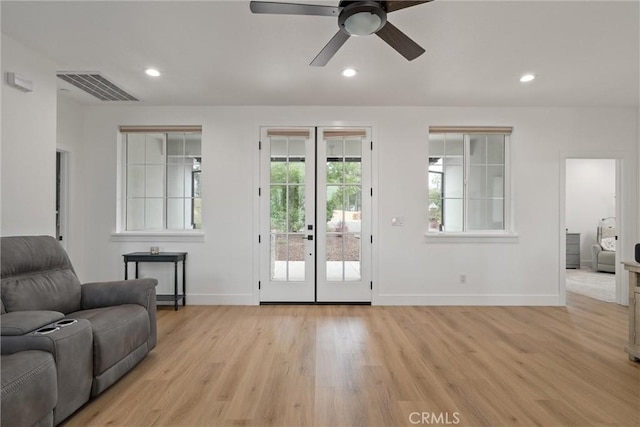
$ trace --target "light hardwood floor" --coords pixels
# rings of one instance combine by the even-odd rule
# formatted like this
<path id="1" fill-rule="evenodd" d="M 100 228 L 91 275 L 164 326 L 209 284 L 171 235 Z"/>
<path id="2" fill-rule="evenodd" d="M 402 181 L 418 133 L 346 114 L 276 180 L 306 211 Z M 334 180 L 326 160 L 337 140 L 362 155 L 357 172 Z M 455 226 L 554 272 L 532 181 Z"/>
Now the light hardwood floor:
<path id="1" fill-rule="evenodd" d="M 568 293 L 568 307 L 381 307 L 359 306 L 188 306 L 179 310 L 158 310 L 159 345 L 130 373 L 66 421 L 66 426 L 379 426 L 450 425 L 480 426 L 640 426 L 640 364 L 629 361 L 623 349 L 627 335 L 627 308 Z"/>

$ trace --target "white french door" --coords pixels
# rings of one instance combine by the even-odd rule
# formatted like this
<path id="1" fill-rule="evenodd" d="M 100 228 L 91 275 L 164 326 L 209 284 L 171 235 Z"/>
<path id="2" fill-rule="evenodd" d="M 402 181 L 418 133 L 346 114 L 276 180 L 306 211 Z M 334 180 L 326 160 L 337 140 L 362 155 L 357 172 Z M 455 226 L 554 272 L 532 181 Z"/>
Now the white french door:
<path id="1" fill-rule="evenodd" d="M 261 128 L 260 213 L 260 302 L 371 302 L 371 166 L 370 129 L 356 128 L 311 128 Z"/>

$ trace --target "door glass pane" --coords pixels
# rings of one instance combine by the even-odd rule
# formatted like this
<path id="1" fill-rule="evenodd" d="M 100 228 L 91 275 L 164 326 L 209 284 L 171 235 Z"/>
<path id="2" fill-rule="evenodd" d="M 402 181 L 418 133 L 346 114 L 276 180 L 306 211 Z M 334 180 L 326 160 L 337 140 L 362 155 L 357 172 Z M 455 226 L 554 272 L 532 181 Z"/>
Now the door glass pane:
<path id="1" fill-rule="evenodd" d="M 344 163 L 342 159 L 339 159 L 335 161 L 327 161 L 327 169 L 326 173 L 327 177 L 327 183 L 332 184 L 338 184 L 343 182 L 344 176 Z"/>
<path id="2" fill-rule="evenodd" d="M 288 180 L 289 183 L 304 183 L 305 179 L 305 166 L 304 159 L 289 159 L 288 168 L 289 168 L 288 175 L 289 173 Z"/>
<path id="3" fill-rule="evenodd" d="M 360 234 L 344 234 L 344 247 L 345 251 L 344 262 L 344 281 L 357 281 L 361 280 L 361 276 L 360 272 L 361 268 L 361 238 Z"/>
<path id="4" fill-rule="evenodd" d="M 330 234 L 326 236 L 326 275 L 328 281 L 342 281 L 344 276 L 344 239 L 342 234 Z"/>
<path id="5" fill-rule="evenodd" d="M 270 189 L 270 216 L 271 230 L 277 232 L 285 232 L 287 229 L 287 220 L 286 216 L 287 204 L 287 187 L 284 185 L 272 185 Z"/>
<path id="6" fill-rule="evenodd" d="M 294 234 L 289 234 L 288 245 L 289 245 L 288 262 L 288 281 L 305 281 L 305 249 L 306 235 Z"/>
<path id="7" fill-rule="evenodd" d="M 305 185 L 290 185 L 288 188 L 288 232 L 296 232 L 303 231 L 305 226 Z"/>
<path id="8" fill-rule="evenodd" d="M 270 244 L 271 246 L 271 280 L 278 281 L 283 281 L 287 280 L 288 249 L 287 236 L 286 234 L 271 234 Z"/>
<path id="9" fill-rule="evenodd" d="M 326 273 L 328 281 L 357 281 L 361 279 L 361 263 L 360 259 L 361 253 L 361 239 L 359 234 L 345 233 L 347 234 L 331 234 L 327 235 L 327 258 Z"/>
<path id="10" fill-rule="evenodd" d="M 346 186 L 344 190 L 345 200 L 345 212 L 343 213 L 344 225 L 340 231 L 347 232 L 360 232 L 361 226 L 361 215 L 362 211 L 361 200 L 361 186 Z"/>
<path id="11" fill-rule="evenodd" d="M 361 243 L 360 236 L 362 220 L 362 145 L 362 137 L 335 139 L 327 140 L 327 163 L 326 216 L 327 221 L 326 250 L 326 276 L 328 281 L 351 281 L 361 280 L 360 269 Z"/>
<path id="12" fill-rule="evenodd" d="M 327 186 L 326 199 L 326 208 L 327 230 L 332 232 L 343 231 L 344 221 L 344 205 L 343 201 L 344 197 L 343 187 L 331 185 Z"/>
<path id="13" fill-rule="evenodd" d="M 270 180 L 272 184 L 277 183 L 287 183 L 287 164 L 285 158 L 272 158 L 271 165 Z"/>
<path id="14" fill-rule="evenodd" d="M 344 170 L 344 182 L 352 184 L 360 183 L 361 179 L 361 165 L 360 158 L 352 158 L 347 160 L 345 163 Z"/>
<path id="15" fill-rule="evenodd" d="M 306 279 L 305 267 L 306 235 L 300 233 L 306 231 L 305 193 L 306 157 L 306 139 L 291 137 L 271 137 L 270 167 L 270 221 L 272 233 L 271 238 L 271 280 L 288 281 L 302 281 Z"/>

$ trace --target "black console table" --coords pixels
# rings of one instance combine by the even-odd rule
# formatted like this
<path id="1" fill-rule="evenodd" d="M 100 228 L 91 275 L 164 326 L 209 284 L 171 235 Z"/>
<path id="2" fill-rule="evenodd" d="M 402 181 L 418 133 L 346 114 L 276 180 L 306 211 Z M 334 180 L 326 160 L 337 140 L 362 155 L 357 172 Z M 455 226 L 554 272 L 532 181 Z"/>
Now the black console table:
<path id="1" fill-rule="evenodd" d="M 174 263 L 174 295 L 157 295 L 157 301 L 173 301 L 174 305 L 174 310 L 178 311 L 178 301 L 182 300 L 182 305 L 186 305 L 186 260 L 187 252 L 161 252 L 157 254 L 152 254 L 148 252 L 132 252 L 134 253 L 123 254 L 125 267 L 124 279 L 128 280 L 128 262 L 135 262 L 135 279 L 139 277 L 138 263 L 143 262 L 170 262 Z M 178 263 L 182 261 L 182 293 L 178 293 Z"/>

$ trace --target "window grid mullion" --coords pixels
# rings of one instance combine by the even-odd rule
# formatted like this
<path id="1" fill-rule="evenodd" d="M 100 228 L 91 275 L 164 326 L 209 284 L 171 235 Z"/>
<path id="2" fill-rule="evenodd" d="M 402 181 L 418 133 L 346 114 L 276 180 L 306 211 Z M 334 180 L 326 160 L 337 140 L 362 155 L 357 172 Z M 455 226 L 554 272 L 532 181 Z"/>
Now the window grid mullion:
<path id="1" fill-rule="evenodd" d="M 463 138 L 463 232 L 467 232 L 469 227 L 468 228 L 469 218 L 469 200 L 468 184 L 470 169 L 470 163 L 469 159 L 470 155 L 470 136 L 466 133 Z"/>

